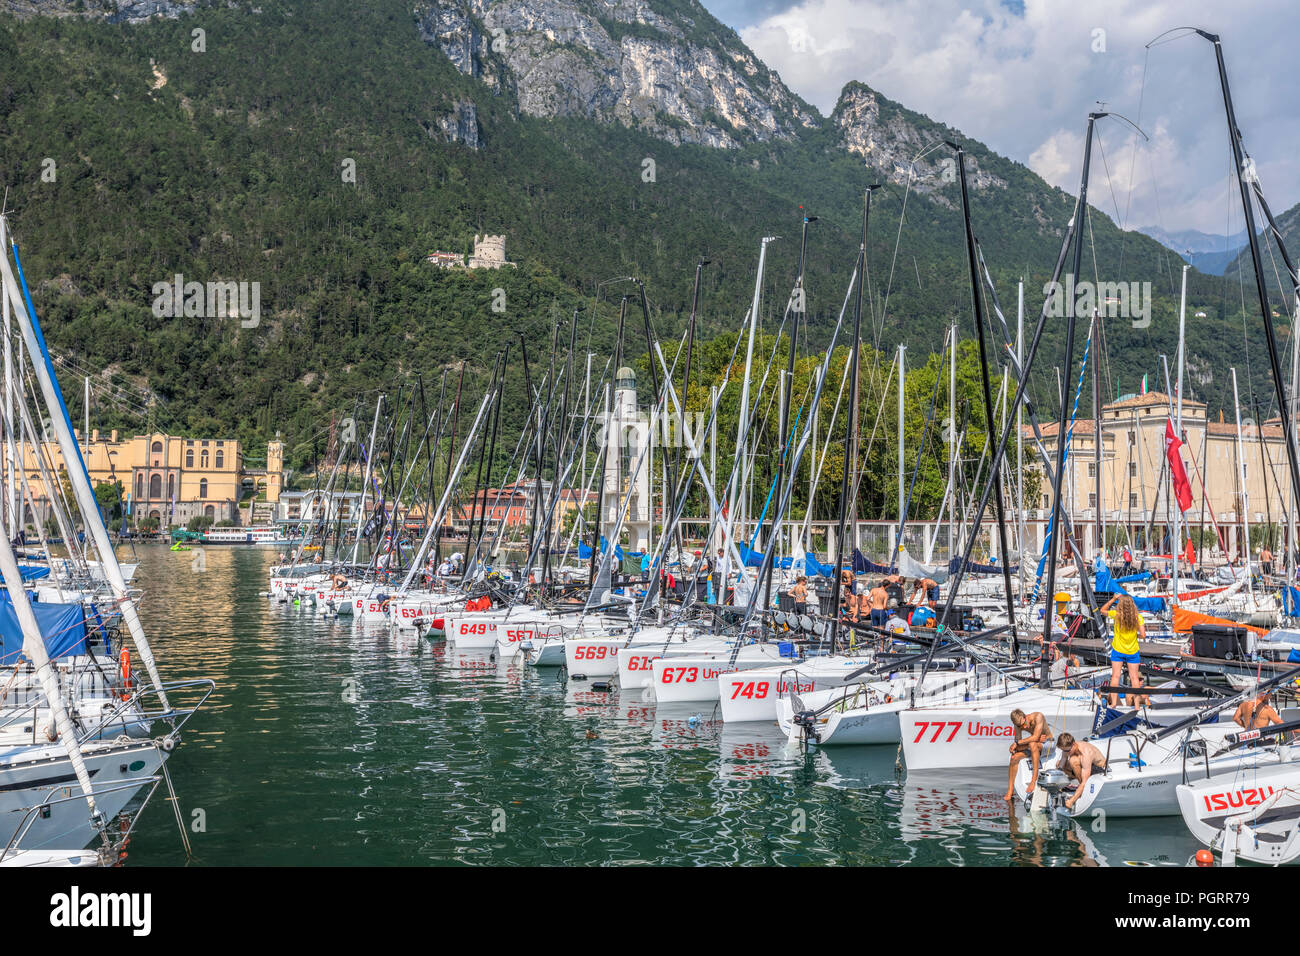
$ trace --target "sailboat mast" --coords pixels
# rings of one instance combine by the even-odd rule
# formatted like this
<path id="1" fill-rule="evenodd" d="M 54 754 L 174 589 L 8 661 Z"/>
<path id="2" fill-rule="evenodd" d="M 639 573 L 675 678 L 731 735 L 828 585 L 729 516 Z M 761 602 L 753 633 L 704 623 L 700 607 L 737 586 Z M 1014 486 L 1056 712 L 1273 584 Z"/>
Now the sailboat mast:
<path id="1" fill-rule="evenodd" d="M 1232 375 L 1236 426 L 1236 445 L 1238 472 L 1238 479 L 1241 491 L 1240 500 L 1244 538 L 1244 565 L 1248 586 L 1250 588 L 1250 552 L 1249 511 L 1244 454 L 1236 369 L 1234 366 L 1231 370 Z M 1265 482 L 1265 492 L 1267 495 L 1267 486 Z"/>
<path id="2" fill-rule="evenodd" d="M 981 290 L 977 265 L 977 250 L 971 221 L 964 149 L 949 143 L 956 148 L 960 178 L 964 226 L 966 236 L 975 326 L 980 357 L 981 380 L 989 448 L 994 449 L 992 437 L 997 426 L 992 397 Z M 994 490 L 995 508 L 998 530 L 999 558 L 1003 573 L 1008 620 L 1011 628 L 1013 657 L 1018 656 L 1018 640 L 1006 534 L 1001 459 L 995 454 L 991 459 L 990 478 Z"/>
<path id="3" fill-rule="evenodd" d="M 832 581 L 830 653 L 834 654 L 838 645 L 842 569 L 844 564 L 846 521 L 850 484 L 850 469 L 846 460 L 842 476 L 836 544 L 836 553 Z M 866 187 L 859 256 L 856 267 L 858 284 L 854 312 L 854 327 L 848 360 L 850 364 L 849 377 L 856 383 L 859 365 L 862 293 L 865 280 L 869 215 L 872 192 L 880 186 L 874 184 Z M 854 400 L 846 418 L 845 452 L 851 449 L 857 421 L 857 404 Z"/>
<path id="4" fill-rule="evenodd" d="M 1093 440 L 1094 448 L 1095 512 L 1097 536 L 1097 553 L 1105 557 L 1106 552 L 1102 466 L 1102 428 L 1100 363 L 1101 355 L 1101 318 L 1099 310 L 1093 309 L 1094 336 L 1093 341 L 1097 354 L 1093 362 L 1093 409 L 1094 431 Z"/>
<path id="5" fill-rule="evenodd" d="M 1182 418 L 1185 347 L 1185 317 L 1187 272 L 1191 266 L 1183 265 L 1182 270 L 1179 321 L 1178 349 L 1176 362 L 1177 372 L 1175 423 L 1175 433 L 1179 441 L 1183 440 Z M 1172 568 L 1173 604 L 1178 605 L 1178 597 L 1180 528 L 1182 515 L 1180 506 L 1175 502 L 1171 507 L 1173 523 L 1172 546 Z M 1171 471 L 1170 479 L 1172 490 L 1173 476 Z"/>
<path id="6" fill-rule="evenodd" d="M 1266 336 L 1267 349 L 1287 454 L 1291 480 L 1291 500 L 1288 504 L 1293 526 L 1297 500 L 1300 495 L 1300 458 L 1297 454 L 1295 433 L 1283 381 L 1272 313 L 1269 301 L 1251 197 L 1252 182 L 1258 195 L 1262 198 L 1254 171 L 1253 162 L 1246 156 L 1231 96 L 1219 37 L 1201 30 L 1195 31 L 1214 46 L 1225 108 L 1225 112 L 1243 209 L 1247 236 Z M 1294 539 L 1289 544 L 1293 550 L 1296 544 Z"/>
<path id="7" fill-rule="evenodd" d="M 1055 619 L 1054 609 L 1057 563 L 1060 551 L 1062 508 L 1061 496 L 1065 459 L 1069 410 L 1065 394 L 1062 389 L 1058 426 L 1056 434 L 1056 455 L 1050 524 L 1052 534 L 1048 549 L 1048 568 L 1043 638 L 1044 651 L 1052 639 L 1052 626 Z M 1087 126 L 1080 191 L 1075 218 L 1076 233 L 1072 264 L 1070 288 L 1078 279 L 1082 259 L 1084 226 L 1088 215 L 1087 194 L 1092 142 L 1096 120 L 1106 114 L 1090 112 Z M 1072 367 L 1076 316 L 1074 295 L 1066 295 L 1066 340 L 1062 367 L 1068 371 Z M 1044 685 L 1047 681 L 1050 654 L 1043 653 L 1040 678 Z"/>
<path id="8" fill-rule="evenodd" d="M 5 412 L 5 421 L 14 422 L 14 389 L 10 304 L 9 297 L 0 289 L 0 307 L 3 311 Z M 15 470 L 16 457 L 13 430 L 6 433 L 5 456 L 8 519 L 15 535 L 22 532 L 24 523 L 18 510 Z M 0 250 L 7 249 L 7 219 L 0 215 Z"/>
<path id="9" fill-rule="evenodd" d="M 956 530 L 957 509 L 956 476 L 958 439 L 956 400 L 956 354 L 958 334 L 958 327 L 954 320 L 950 331 L 949 380 L 948 406 L 949 410 L 948 433 L 948 486 L 952 494 L 952 501 L 949 512 L 949 559 L 955 557 L 958 536 Z"/>
<path id="10" fill-rule="evenodd" d="M 905 421 L 905 344 L 900 343 L 898 347 L 898 366 L 899 370 L 897 399 L 898 403 L 898 428 L 897 432 L 898 442 L 897 471 L 898 497 L 898 506 L 900 526 L 905 518 L 904 510 L 906 506 L 905 497 L 905 474 L 904 451 Z M 897 551 L 901 552 L 903 545 L 901 538 L 896 543 Z"/>
<path id="11" fill-rule="evenodd" d="M 795 287 L 792 297 L 790 341 L 788 355 L 788 365 L 780 380 L 780 397 L 778 465 L 775 487 L 779 489 L 783 488 L 790 441 L 789 428 L 790 394 L 793 388 L 799 322 L 804 313 L 805 294 L 803 289 L 808 226 L 818 218 L 805 215 L 802 221 L 799 261 Z M 776 531 L 779 519 L 779 514 L 773 518 L 772 532 L 765 543 L 765 562 L 768 572 L 765 577 L 763 609 L 770 607 L 773 574 L 769 572 L 775 559 L 777 540 Z"/>
<path id="12" fill-rule="evenodd" d="M 1016 412 L 1016 472 L 1019 497 L 1017 512 L 1017 549 L 1022 555 L 1028 553 L 1025 541 L 1024 512 L 1023 414 L 1022 406 L 1018 405 Z M 1024 283 L 1022 278 L 1018 283 L 1017 326 L 1016 352 L 1017 356 L 1017 368 L 1023 368 L 1024 330 L 1023 326 L 1024 312 Z"/>

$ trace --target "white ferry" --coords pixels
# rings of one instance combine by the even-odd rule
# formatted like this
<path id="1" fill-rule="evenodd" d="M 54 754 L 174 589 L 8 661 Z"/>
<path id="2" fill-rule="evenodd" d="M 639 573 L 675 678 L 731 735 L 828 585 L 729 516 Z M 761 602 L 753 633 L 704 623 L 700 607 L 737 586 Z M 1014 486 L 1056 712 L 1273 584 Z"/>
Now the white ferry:
<path id="1" fill-rule="evenodd" d="M 211 528 L 205 531 L 201 540 L 202 544 L 229 544 L 272 545 L 287 544 L 297 540 L 287 537 L 281 528 L 272 526 Z"/>

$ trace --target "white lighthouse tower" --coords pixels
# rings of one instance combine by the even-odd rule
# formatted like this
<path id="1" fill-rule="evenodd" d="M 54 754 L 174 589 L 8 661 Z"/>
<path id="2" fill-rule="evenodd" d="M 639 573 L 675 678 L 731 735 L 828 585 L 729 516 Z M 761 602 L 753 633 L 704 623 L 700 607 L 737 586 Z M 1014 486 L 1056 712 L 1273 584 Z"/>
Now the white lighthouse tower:
<path id="1" fill-rule="evenodd" d="M 605 434 L 608 444 L 604 472 L 604 504 L 603 527 L 612 530 L 622 511 L 626 497 L 631 496 L 623 526 L 632 550 L 647 551 L 651 544 L 650 532 L 651 526 L 650 477 L 653 473 L 653 454 L 651 428 L 638 414 L 635 373 L 629 367 L 622 367 L 616 372 L 611 420 Z M 643 460 L 642 449 L 647 449 Z"/>

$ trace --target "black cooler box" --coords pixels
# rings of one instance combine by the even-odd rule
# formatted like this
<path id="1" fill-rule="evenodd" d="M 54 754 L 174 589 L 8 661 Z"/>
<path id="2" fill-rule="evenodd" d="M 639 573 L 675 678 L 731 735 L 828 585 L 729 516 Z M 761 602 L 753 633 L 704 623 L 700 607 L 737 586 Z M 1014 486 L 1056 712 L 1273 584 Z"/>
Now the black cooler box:
<path id="1" fill-rule="evenodd" d="M 1191 627 L 1193 656 L 1218 659 L 1244 660 L 1248 658 L 1248 636 L 1250 632 L 1245 627 L 1211 624 L 1196 624 Z"/>

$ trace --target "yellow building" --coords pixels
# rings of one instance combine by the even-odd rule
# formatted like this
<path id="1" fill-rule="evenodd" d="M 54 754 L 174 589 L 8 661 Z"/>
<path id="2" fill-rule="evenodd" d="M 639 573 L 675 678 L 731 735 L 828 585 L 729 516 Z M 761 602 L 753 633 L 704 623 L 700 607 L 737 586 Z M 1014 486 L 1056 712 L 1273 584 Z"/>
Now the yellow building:
<path id="1" fill-rule="evenodd" d="M 1165 393 L 1154 392 L 1126 397 L 1102 407 L 1101 440 L 1101 509 L 1098 513 L 1096 427 L 1091 418 L 1074 421 L 1063 492 L 1065 504 L 1079 533 L 1080 544 L 1091 556 L 1098 545 L 1097 524 L 1105 524 L 1109 543 L 1119 527 L 1129 529 L 1119 540 L 1142 541 L 1144 528 L 1154 523 L 1156 536 L 1173 507 L 1164 447 L 1166 426 L 1171 416 L 1171 401 Z M 1229 552 L 1239 554 L 1244 544 L 1243 526 L 1282 525 L 1292 492 L 1282 431 L 1276 419 L 1261 424 L 1243 423 L 1240 445 L 1235 421 L 1210 419 L 1205 403 L 1187 399 L 1183 403 L 1183 430 L 1187 439 L 1181 451 L 1194 500 L 1185 519 L 1210 531 L 1217 520 Z M 1043 481 L 1038 502 L 1024 502 L 1033 517 L 1046 517 L 1051 506 L 1050 489 Z M 1043 422 L 1043 444 L 1054 460 L 1057 423 Z M 1031 450 L 1032 429 L 1025 427 L 1025 466 L 1037 468 Z"/>
<path id="2" fill-rule="evenodd" d="M 88 444 L 76 431 L 92 484 L 120 484 L 123 505 L 134 522 L 156 517 L 162 526 L 186 524 L 192 517 L 205 516 L 217 521 L 240 521 L 239 502 L 244 481 L 242 449 L 238 441 L 227 439 L 190 439 L 158 433 L 122 438 L 113 430 L 106 438 L 93 429 Z M 48 517 L 49 501 L 31 445 L 23 449 L 23 461 L 29 488 L 35 503 L 35 516 L 29 504 L 28 523 Z M 57 477 L 65 474 L 64 460 L 56 442 L 42 444 L 46 465 Z M 275 492 L 280 490 L 279 454 L 274 478 Z"/>

